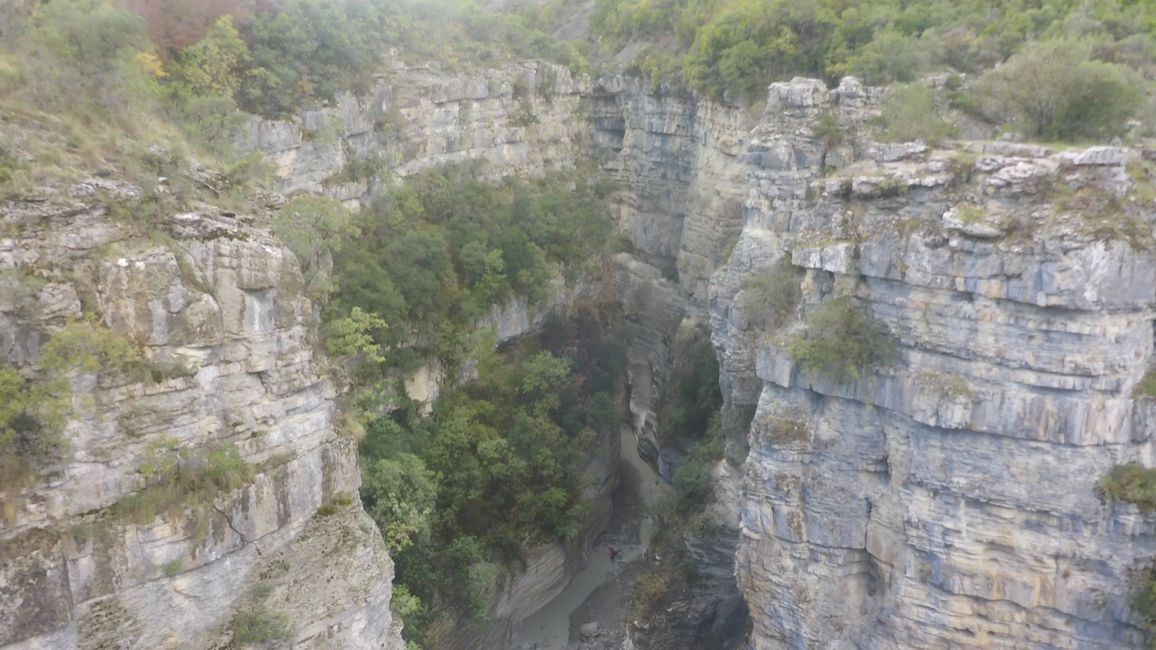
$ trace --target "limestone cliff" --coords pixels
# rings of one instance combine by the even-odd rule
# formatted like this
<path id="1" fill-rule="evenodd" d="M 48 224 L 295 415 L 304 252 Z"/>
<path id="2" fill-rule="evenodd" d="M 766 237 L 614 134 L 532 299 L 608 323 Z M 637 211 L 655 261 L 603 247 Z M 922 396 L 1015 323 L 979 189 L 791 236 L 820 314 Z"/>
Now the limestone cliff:
<path id="1" fill-rule="evenodd" d="M 848 78 L 835 91 L 809 79 L 773 85 L 762 113 L 667 91 L 625 75 L 587 81 L 549 64 L 527 62 L 478 75 L 400 66 L 378 77 L 371 93 L 285 121 L 252 120 L 242 140 L 275 160 L 283 192 L 327 192 L 351 203 L 373 199 L 386 171 L 399 176 L 448 161 L 487 160 L 494 174 L 541 174 L 596 160 L 621 183 L 616 202 L 624 246 L 611 273 L 630 329 L 631 408 L 645 455 L 655 464 L 664 441 L 654 421 L 668 372 L 686 330 L 708 324 L 719 358 L 727 410 L 755 409 L 752 427 L 731 429 L 712 512 L 717 530 L 685 541 L 712 577 L 679 612 L 689 634 L 709 631 L 735 591 L 731 566 L 752 612 L 752 648 L 1140 647 L 1144 639 L 1127 601 L 1131 571 L 1156 555 L 1155 523 L 1131 506 L 1100 503 L 1093 486 L 1114 464 L 1135 460 L 1152 465 L 1150 402 L 1131 396 L 1153 355 L 1152 206 L 1138 201 L 1128 166 L 1139 154 L 1114 147 L 1067 151 L 1007 143 L 957 143 L 946 149 L 872 143 L 868 124 L 882 93 Z M 77 374 L 65 456 L 37 483 L 6 491 L 0 550 L 0 644 L 16 647 L 212 647 L 227 644 L 235 611 L 292 619 L 299 647 L 396 647 L 399 638 L 387 606 L 391 566 L 379 536 L 357 505 L 342 505 L 358 486 L 355 444 L 334 430 L 332 392 L 313 353 L 314 308 L 303 295 L 297 262 L 257 224 L 213 209 L 166 217 L 162 236 L 143 239 L 105 213 L 106 198 L 127 189 L 96 179 L 74 188 L 73 197 L 2 206 L 1 268 L 38 281 L 0 295 L 0 342 L 5 360 L 27 369 L 49 333 L 87 312 L 141 344 L 158 372 L 143 378 L 114 373 Z M 819 306 L 837 296 L 851 296 L 895 339 L 899 356 L 851 382 L 804 372 L 786 349 Z M 166 513 L 144 525 L 127 520 L 116 506 L 158 479 L 154 461 L 160 451 L 180 452 L 193 469 L 221 445 L 231 446 L 252 470 L 243 487 L 211 498 L 209 510 Z M 559 590 L 574 567 L 574 555 L 543 548 L 494 600 L 500 626 L 463 632 L 458 647 L 500 647 L 512 625 Z M 801 303 L 775 327 L 748 308 L 759 277 L 777 267 L 797 274 Z M 511 338 L 532 329 L 542 313 L 515 303 L 495 312 L 489 323 Z M 837 116 L 839 141 L 815 135 L 820 114 Z M 437 368 L 413 384 L 428 395 L 437 391 Z"/>
<path id="2" fill-rule="evenodd" d="M 921 145 L 874 145 L 861 125 L 872 109 L 872 93 L 851 80 L 829 93 L 819 81 L 772 85 L 766 113 L 746 147 L 750 179 L 743 234 L 729 262 L 711 281 L 711 319 L 725 377 L 738 399 L 758 398 L 743 486 L 737 574 L 752 611 L 754 648 L 955 647 L 1140 648 L 1144 641 L 1128 603 L 1130 574 L 1156 553 L 1153 522 L 1128 505 L 1106 505 L 1097 498 L 1094 485 L 1116 463 L 1152 460 L 1150 402 L 1132 397 L 1132 389 L 1153 361 L 1153 291 L 1152 206 L 1136 198 L 1126 167 L 1139 153 L 1105 147 L 1068 151 L 1002 143 L 961 143 L 951 152 Z M 894 361 L 846 382 L 807 372 L 787 352 L 788 343 L 820 304 L 838 295 L 853 296 L 896 338 L 900 355 Z M 750 278 L 784 258 L 798 271 L 802 303 L 781 328 L 762 327 L 762 314 L 749 313 Z M 826 150 L 812 129 L 822 111 L 835 111 L 850 137 L 838 150 Z"/>
<path id="3" fill-rule="evenodd" d="M 0 300 L 0 358 L 27 369 L 48 336 L 86 314 L 143 350 L 143 373 L 82 368 L 71 375 L 71 406 L 59 456 L 28 482 L 6 483 L 0 543 L 0 646 L 16 648 L 214 648 L 245 645 L 235 633 L 246 625 L 269 624 L 264 633 L 300 648 L 398 648 L 403 645 L 389 609 L 393 568 L 382 538 L 355 498 L 360 481 L 355 442 L 335 429 L 334 393 L 314 352 L 316 320 L 295 257 L 251 220 L 204 207 L 196 212 L 164 216 L 141 237 L 132 222 L 110 217 L 108 206 L 138 191 L 133 187 L 96 179 L 73 187 L 70 195 L 0 205 L 0 266 L 7 289 Z M 220 459 L 230 460 L 240 486 L 190 497 Z M 145 496 L 165 499 L 154 513 L 144 505 Z"/>

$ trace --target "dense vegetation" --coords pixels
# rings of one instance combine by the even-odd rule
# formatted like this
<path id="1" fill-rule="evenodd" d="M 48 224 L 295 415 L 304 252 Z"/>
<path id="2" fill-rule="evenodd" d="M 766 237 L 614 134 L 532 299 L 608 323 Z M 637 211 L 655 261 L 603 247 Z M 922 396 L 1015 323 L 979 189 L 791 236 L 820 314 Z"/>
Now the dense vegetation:
<path id="1" fill-rule="evenodd" d="M 496 64 L 511 58 L 547 58 L 581 68 L 586 62 L 578 46 L 560 43 L 534 28 L 520 15 L 499 13 L 470 0 L 426 0 L 403 2 L 348 0 L 283 0 L 276 2 L 243 2 L 239 0 L 218 0 L 191 11 L 184 0 L 123 0 L 147 18 L 159 55 L 171 64 L 176 88 L 235 99 L 245 110 L 266 115 L 286 115 L 300 108 L 304 102 L 330 101 L 342 90 L 366 92 L 373 76 L 387 63 L 386 54 L 424 61 L 435 59 L 442 63 Z"/>
<path id="2" fill-rule="evenodd" d="M 610 335 L 614 324 L 605 305 L 583 303 L 573 308 L 570 320 L 552 320 L 538 338 L 495 356 L 492 336 L 478 325 L 491 308 L 519 296 L 537 304 L 585 271 L 596 271 L 610 228 L 605 186 L 582 173 L 531 181 L 486 179 L 483 167 L 467 164 L 422 172 L 394 186 L 378 203 L 354 216 L 330 198 L 297 198 L 283 209 L 274 227 L 303 262 L 311 293 L 327 303 L 323 330 L 329 351 L 338 359 L 352 388 L 350 407 L 364 418 L 362 499 L 398 559 L 399 615 L 406 619 L 409 639 L 420 640 L 426 623 L 451 611 L 466 611 L 482 618 L 488 614 L 489 596 L 508 567 L 538 542 L 572 540 L 581 532 L 587 507 L 582 470 L 596 444 L 617 432 L 625 368 L 624 344 Z M 449 380 L 431 416 L 425 416 L 395 388 L 404 374 L 431 360 L 438 360 L 451 378 L 466 370 L 473 378 L 454 389 Z"/>
<path id="3" fill-rule="evenodd" d="M 1156 20 L 1147 3 L 1124 0 L 1089 2 L 1082 0 L 1018 0 L 996 3 L 983 0 L 917 2 L 894 0 L 597 0 L 591 24 L 615 48 L 633 40 L 646 44 L 637 66 L 655 80 L 669 80 L 716 98 L 729 94 L 757 102 L 767 83 L 800 75 L 820 77 L 832 83 L 850 73 L 872 84 L 913 81 L 921 72 L 950 71 L 979 77 L 970 106 L 993 120 L 1012 121 L 1032 137 L 1091 138 L 1102 136 L 1107 125 L 1120 132 L 1124 121 L 1138 111 L 1156 73 Z M 1085 129 L 1084 119 L 1097 121 Z"/>
<path id="4" fill-rule="evenodd" d="M 465 611 L 482 618 L 488 615 L 488 598 L 510 562 L 517 562 L 536 543 L 573 540 L 581 533 L 588 507 L 582 470 L 596 446 L 614 438 L 621 420 L 620 398 L 625 374 L 624 343 L 609 335 L 611 324 L 604 309 L 588 304 L 578 306 L 569 321 L 553 320 L 537 340 L 526 342 L 512 350 L 481 359 L 476 379 L 442 396 L 432 417 L 421 417 L 412 409 L 375 418 L 370 424 L 363 446 L 364 484 L 362 495 L 366 508 L 382 528 L 397 560 L 397 579 L 409 604 L 406 638 L 420 640 L 425 622 L 451 611 Z"/>
<path id="5" fill-rule="evenodd" d="M 549 295 L 554 281 L 575 278 L 605 245 L 611 226 L 606 200 L 610 187 L 591 176 L 554 177 L 530 181 L 509 178 L 495 184 L 481 177 L 482 168 L 472 165 L 443 168 L 415 175 L 358 218 L 357 236 L 347 241 L 334 261 L 337 290 L 327 312 L 333 317 L 346 316 L 356 307 L 382 318 L 390 327 L 378 332 L 378 341 L 388 350 L 392 365 L 406 367 L 434 355 L 452 366 L 472 347 L 465 336 L 492 307 L 518 295 L 535 302 Z"/>

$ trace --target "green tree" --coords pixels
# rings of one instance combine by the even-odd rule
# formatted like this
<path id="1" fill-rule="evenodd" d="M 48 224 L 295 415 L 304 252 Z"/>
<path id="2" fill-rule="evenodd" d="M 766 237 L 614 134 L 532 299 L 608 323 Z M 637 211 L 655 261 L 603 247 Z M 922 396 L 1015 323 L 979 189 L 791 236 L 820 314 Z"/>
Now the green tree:
<path id="1" fill-rule="evenodd" d="M 924 83 L 917 82 L 893 88 L 887 95 L 879 119 L 880 139 L 886 142 L 906 142 L 921 140 L 933 146 L 941 142 L 953 133 L 953 128 L 941 117 L 944 111 L 936 103 L 935 91 Z"/>
<path id="2" fill-rule="evenodd" d="M 1128 120 L 1139 108 L 1143 100 L 1142 83 L 1136 75 L 1124 66 L 1093 60 L 1091 42 L 1066 39 L 1057 39 L 1034 43 L 982 77 L 978 85 L 999 116 L 1016 121 L 1026 133 L 1036 137 L 1066 139 L 1103 138 L 1122 133 Z"/>
<path id="3" fill-rule="evenodd" d="M 200 41 L 181 50 L 171 67 L 173 82 L 186 91 L 196 96 L 218 96 L 232 98 L 240 86 L 242 72 L 247 63 L 249 54 L 247 45 L 241 38 L 230 15 L 224 15 L 219 18 Z"/>
<path id="4" fill-rule="evenodd" d="M 326 296 L 333 289 L 329 271 L 333 255 L 341 250 L 346 241 L 356 236 L 358 231 L 351 212 L 338 201 L 329 196 L 301 195 L 293 199 L 278 211 L 272 222 L 273 231 L 297 257 L 306 280 L 309 293 L 315 296 Z"/>
<path id="5" fill-rule="evenodd" d="M 788 353 L 799 362 L 806 371 L 837 381 L 858 380 L 868 369 L 894 360 L 898 353 L 897 347 L 886 327 L 871 318 L 865 308 L 856 302 L 854 298 L 844 296 L 827 301 L 814 310 L 805 321 L 805 332 L 791 340 L 787 347 Z"/>
<path id="6" fill-rule="evenodd" d="M 363 484 L 361 494 L 367 511 L 379 526 L 392 552 L 401 551 L 409 545 L 427 538 L 431 530 L 431 521 L 437 498 L 437 487 L 433 476 L 426 468 L 422 460 L 413 454 L 402 453 L 390 458 L 377 459 L 363 468 Z"/>

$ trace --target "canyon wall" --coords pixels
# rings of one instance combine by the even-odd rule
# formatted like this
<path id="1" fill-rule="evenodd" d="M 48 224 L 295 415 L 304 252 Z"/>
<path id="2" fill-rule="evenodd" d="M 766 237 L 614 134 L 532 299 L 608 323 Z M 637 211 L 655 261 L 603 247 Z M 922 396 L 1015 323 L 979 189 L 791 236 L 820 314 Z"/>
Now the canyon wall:
<path id="1" fill-rule="evenodd" d="M 38 358 L 46 338 L 87 315 L 106 324 L 84 331 L 74 345 L 102 358 L 112 336 L 139 342 L 145 358 L 118 367 L 116 362 L 82 366 L 68 375 L 71 397 L 61 450 L 29 480 L 5 476 L 0 544 L 0 646 L 7 648 L 212 648 L 243 644 L 234 634 L 249 621 L 269 624 L 269 633 L 300 648 L 402 648 L 399 630 L 389 611 L 393 567 L 379 532 L 360 506 L 356 442 L 335 427 L 334 392 L 314 351 L 317 317 L 293 255 L 247 217 L 228 216 L 208 207 L 193 213 L 165 215 L 141 237 L 139 225 L 108 215 L 110 202 L 136 195 L 138 189 L 99 178 L 74 186 L 68 195 L 2 205 L 0 342 L 3 358 L 19 368 Z M 233 476 L 228 485 L 216 486 L 226 472 Z"/>
<path id="2" fill-rule="evenodd" d="M 353 205 L 372 200 L 389 179 L 447 162 L 487 160 L 490 175 L 539 175 L 595 161 L 619 182 L 615 202 L 622 245 L 610 272 L 627 321 L 632 414 L 644 457 L 657 465 L 664 442 L 654 417 L 681 337 L 691 328 L 709 327 L 722 369 L 720 381 L 728 411 L 755 410 L 752 426 L 728 429 L 726 458 L 716 469 L 715 531 L 686 541 L 711 578 L 681 610 L 687 628 L 635 641 L 669 649 L 729 616 L 737 582 L 751 610 L 751 648 L 962 647 L 1141 648 L 1144 637 L 1128 602 L 1131 574 L 1156 555 L 1153 521 L 1128 505 L 1101 503 L 1093 486 L 1116 463 L 1152 463 L 1152 402 L 1131 395 L 1153 358 L 1152 206 L 1138 200 L 1128 169 L 1138 152 L 1106 147 L 1065 151 L 1014 143 L 878 144 L 868 134 L 881 92 L 847 78 L 836 90 L 804 79 L 771 86 L 765 108 L 740 109 L 657 88 L 627 75 L 578 80 L 558 66 L 528 62 L 477 75 L 399 66 L 379 76 L 371 93 L 284 121 L 252 120 L 241 142 L 272 157 L 282 192 L 327 192 Z M 20 367 L 35 359 L 48 333 L 86 312 L 141 342 L 158 372 L 144 378 L 113 372 L 75 374 L 66 452 L 40 482 L 5 489 L 0 549 L 0 647 L 211 647 L 228 642 L 233 612 L 262 612 L 291 619 L 299 647 L 399 647 L 388 605 L 392 568 L 379 535 L 357 504 L 356 444 L 334 428 L 333 392 L 313 351 L 316 310 L 303 295 L 298 264 L 256 221 L 210 209 L 165 217 L 162 237 L 142 238 L 106 214 L 104 197 L 133 189 L 94 178 L 63 198 L 3 205 L 0 267 L 18 290 L 0 292 L 3 357 Z M 837 297 L 852 298 L 895 339 L 896 356 L 854 379 L 808 372 L 786 351 L 819 307 Z M 165 513 L 145 523 L 127 520 L 117 506 L 156 478 L 156 454 L 181 449 L 192 470 L 223 445 L 233 446 L 251 471 L 243 487 L 210 498 L 208 510 Z M 575 552 L 548 547 L 494 597 L 500 626 L 461 632 L 460 647 L 501 646 L 511 626 L 562 588 L 575 564 Z M 802 299 L 781 324 L 751 310 L 761 275 L 793 272 Z M 533 329 L 542 312 L 513 304 L 490 319 L 506 337 Z M 835 116 L 840 137 L 816 131 L 822 115 Z M 414 390 L 436 395 L 436 368 Z"/>
<path id="3" fill-rule="evenodd" d="M 1094 486 L 1114 465 L 1131 461 L 1152 464 L 1151 400 L 1133 398 L 1133 388 L 1152 363 L 1154 271 L 1151 204 L 1136 198 L 1127 166 L 1139 153 L 1110 147 L 1065 151 L 1006 143 L 958 143 L 945 152 L 915 144 L 878 145 L 863 137 L 873 93 L 850 80 L 830 93 L 817 81 L 772 85 L 765 115 L 746 148 L 752 192 L 745 204 L 743 237 L 711 285 L 712 324 L 726 385 L 759 388 L 741 497 L 741 532 L 735 571 L 752 610 L 754 648 L 964 647 L 1109 648 L 1143 647 L 1140 621 L 1129 611 L 1130 578 L 1156 554 L 1153 520 L 1126 504 L 1104 504 Z M 855 298 L 895 339 L 898 355 L 856 377 L 836 378 L 805 370 L 787 349 L 819 305 L 841 295 Z M 801 303 L 780 327 L 767 327 L 765 314 L 751 313 L 752 278 L 771 269 L 787 258 L 801 289 Z M 830 149 L 815 134 L 815 124 L 824 111 L 839 116 L 846 143 Z"/>

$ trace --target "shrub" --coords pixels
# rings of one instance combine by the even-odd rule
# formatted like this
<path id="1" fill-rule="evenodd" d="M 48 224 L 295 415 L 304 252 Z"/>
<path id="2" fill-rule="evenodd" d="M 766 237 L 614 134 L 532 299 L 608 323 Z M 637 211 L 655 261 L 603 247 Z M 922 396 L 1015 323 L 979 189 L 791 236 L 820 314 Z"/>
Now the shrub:
<path id="1" fill-rule="evenodd" d="M 1156 633 L 1156 562 L 1139 570 L 1133 578 L 1133 588 L 1129 603 L 1130 607 L 1142 620 L 1141 627 L 1151 635 Z M 1146 647 L 1150 648 L 1154 645 L 1150 641 Z"/>
<path id="2" fill-rule="evenodd" d="M 431 532 L 431 522 L 437 498 L 437 486 L 434 476 L 428 471 L 420 458 L 411 454 L 401 453 L 392 458 L 384 458 L 366 464 L 363 468 L 363 482 L 361 494 L 366 510 L 379 526 L 391 551 L 397 552 L 416 541 L 426 539 Z"/>
<path id="3" fill-rule="evenodd" d="M 1146 513 L 1156 511 L 1156 469 L 1146 468 L 1137 463 L 1128 463 L 1113 467 L 1109 474 L 1102 478 L 1097 485 L 1097 493 L 1103 499 L 1113 501 L 1122 501 L 1136 505 L 1141 511 Z"/>
<path id="4" fill-rule="evenodd" d="M 116 372 L 138 374 L 146 370 L 140 350 L 129 338 L 99 323 L 96 318 L 91 316 L 85 319 L 72 322 L 53 334 L 41 351 L 40 367 L 52 373 L 65 374 L 73 371 L 92 372 Z"/>
<path id="5" fill-rule="evenodd" d="M 942 111 L 937 107 L 934 90 L 922 83 L 913 83 L 898 88 L 890 92 L 883 105 L 879 120 L 881 140 L 887 142 L 905 142 L 921 140 L 933 146 L 953 134 L 953 128 L 941 117 Z"/>
<path id="6" fill-rule="evenodd" d="M 781 444 L 804 442 L 809 438 L 810 433 L 806 422 L 800 414 L 790 414 L 786 415 L 774 415 L 768 417 L 765 424 L 767 435 L 772 441 Z"/>
<path id="7" fill-rule="evenodd" d="M 928 65 L 931 58 L 927 41 L 902 34 L 894 30 L 888 29 L 878 34 L 849 59 L 845 67 L 848 72 L 861 78 L 867 83 L 873 85 L 883 85 L 894 82 L 911 82 L 917 73 Z"/>
<path id="8" fill-rule="evenodd" d="M 817 308 L 806 320 L 805 332 L 790 341 L 786 349 L 791 357 L 800 362 L 804 370 L 832 380 L 842 382 L 859 379 L 867 369 L 892 361 L 897 355 L 896 344 L 885 327 L 871 318 L 867 311 L 852 298 L 844 296 L 830 300 Z"/>
<path id="9" fill-rule="evenodd" d="M 998 116 L 1016 122 L 1026 134 L 1036 137 L 1068 140 L 1079 139 L 1105 138 L 1123 133 L 1128 120 L 1143 103 L 1142 80 L 1125 66 L 1092 60 L 1090 42 L 1067 39 L 1057 39 L 1033 44 L 981 78 L 979 86 Z"/>
<path id="10" fill-rule="evenodd" d="M 744 283 L 741 304 L 743 311 L 754 325 L 761 327 L 778 328 L 786 324 L 794 313 L 802 297 L 800 282 L 804 270 L 792 265 L 788 255 L 784 254 L 774 266 L 761 272 L 747 277 Z"/>
<path id="11" fill-rule="evenodd" d="M 288 640 L 292 635 L 288 618 L 280 614 L 274 614 L 263 608 L 253 611 L 239 612 L 235 614 L 231 623 L 232 635 L 232 646 L 239 646 L 249 644 L 265 643 Z"/>
<path id="12" fill-rule="evenodd" d="M 173 453 L 153 450 L 151 460 L 141 466 L 140 471 L 149 479 L 145 488 L 120 500 L 110 507 L 113 515 L 139 525 L 150 524 L 158 515 L 166 514 L 173 519 L 179 519 L 190 513 L 197 526 L 194 537 L 202 538 L 209 533 L 213 501 L 220 495 L 240 489 L 252 480 L 253 470 L 240 456 L 236 448 L 228 443 L 204 450 L 183 450 Z"/>

